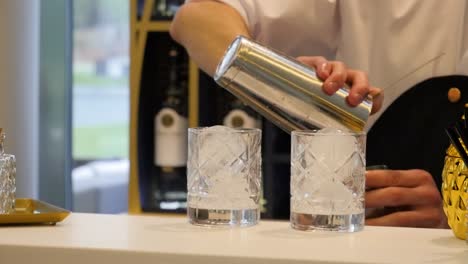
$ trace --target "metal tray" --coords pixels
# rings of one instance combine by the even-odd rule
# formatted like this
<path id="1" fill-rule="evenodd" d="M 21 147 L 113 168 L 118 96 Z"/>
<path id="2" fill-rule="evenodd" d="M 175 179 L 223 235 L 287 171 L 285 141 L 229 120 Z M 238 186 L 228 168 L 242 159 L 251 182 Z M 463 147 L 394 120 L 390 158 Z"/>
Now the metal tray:
<path id="1" fill-rule="evenodd" d="M 17 198 L 15 201 L 15 209 L 13 213 L 5 214 L 0 214 L 0 225 L 25 224 L 48 224 L 53 225 L 65 219 L 70 213 L 70 211 L 64 209 L 44 202 L 32 199 L 24 198 Z"/>

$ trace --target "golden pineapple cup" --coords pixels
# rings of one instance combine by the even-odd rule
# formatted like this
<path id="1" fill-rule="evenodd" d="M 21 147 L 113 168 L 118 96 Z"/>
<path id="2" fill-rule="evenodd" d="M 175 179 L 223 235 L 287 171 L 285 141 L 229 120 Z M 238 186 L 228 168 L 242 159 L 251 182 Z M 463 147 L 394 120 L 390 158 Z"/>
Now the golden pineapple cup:
<path id="1" fill-rule="evenodd" d="M 442 174 L 442 188 L 441 188 L 443 199 L 443 208 L 448 220 L 448 224 L 457 238 L 465 240 L 467 237 L 467 216 L 468 212 L 466 207 L 468 202 L 468 169 L 466 165 L 460 157 L 453 145 L 450 145 L 446 152 L 445 162 Z"/>

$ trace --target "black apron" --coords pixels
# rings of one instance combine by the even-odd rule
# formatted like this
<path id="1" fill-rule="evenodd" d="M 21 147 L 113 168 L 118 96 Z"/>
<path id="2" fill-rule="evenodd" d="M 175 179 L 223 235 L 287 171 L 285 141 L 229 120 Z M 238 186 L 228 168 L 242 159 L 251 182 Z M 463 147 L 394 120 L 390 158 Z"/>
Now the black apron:
<path id="1" fill-rule="evenodd" d="M 462 117 L 465 103 L 468 103 L 468 76 L 453 76 L 431 78 L 416 85 L 404 93 L 387 108 L 368 133 L 367 138 L 367 166 L 385 164 L 391 169 L 405 170 L 410 169 L 423 169 L 431 173 L 439 189 L 441 185 L 441 177 L 446 149 L 449 145 L 449 140 L 444 129 L 458 120 Z M 453 87 L 458 88 L 462 94 L 458 102 L 450 102 L 448 98 L 448 90 Z"/>

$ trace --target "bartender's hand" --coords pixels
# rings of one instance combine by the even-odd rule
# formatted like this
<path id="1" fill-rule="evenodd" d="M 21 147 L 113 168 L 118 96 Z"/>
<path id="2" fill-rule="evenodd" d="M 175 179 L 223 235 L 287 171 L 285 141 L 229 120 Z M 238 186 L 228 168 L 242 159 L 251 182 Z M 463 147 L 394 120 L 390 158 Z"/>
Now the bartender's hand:
<path id="1" fill-rule="evenodd" d="M 339 61 L 329 61 L 320 56 L 301 56 L 296 59 L 305 64 L 315 68 L 318 77 L 324 81 L 323 91 L 330 95 L 334 93 L 346 83 L 351 87 L 350 93 L 347 99 L 349 105 L 356 106 L 362 102 L 367 95 L 371 95 L 373 99 L 373 104 L 371 114 L 375 113 L 381 108 L 383 101 L 383 90 L 379 88 L 370 86 L 366 72 L 348 69 L 345 64 Z"/>
<path id="2" fill-rule="evenodd" d="M 432 177 L 427 171 L 421 170 L 370 170 L 366 172 L 366 225 L 391 226 L 419 227 L 442 228 L 448 228 L 446 216 L 443 211 L 441 196 Z"/>

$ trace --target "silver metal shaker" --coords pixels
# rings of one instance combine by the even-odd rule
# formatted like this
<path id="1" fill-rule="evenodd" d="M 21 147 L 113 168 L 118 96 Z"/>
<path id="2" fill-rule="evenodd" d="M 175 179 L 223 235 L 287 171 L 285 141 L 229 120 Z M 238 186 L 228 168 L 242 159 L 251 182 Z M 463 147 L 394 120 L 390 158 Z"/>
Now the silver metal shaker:
<path id="1" fill-rule="evenodd" d="M 355 107 L 349 106 L 345 99 L 349 93 L 349 87 L 342 87 L 334 95 L 328 95 L 322 91 L 323 82 L 317 77 L 314 69 L 276 51 L 239 35 L 230 45 L 218 66 L 214 76 L 215 81 L 248 105 L 288 133 L 294 130 L 305 130 L 329 127 L 334 127 L 340 129 L 350 129 L 354 131 L 363 131 L 372 107 L 372 100 L 368 97 L 359 105 Z"/>

